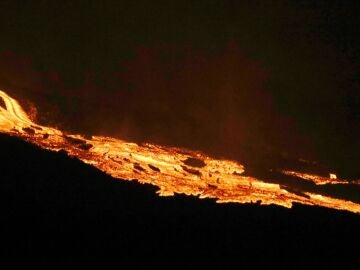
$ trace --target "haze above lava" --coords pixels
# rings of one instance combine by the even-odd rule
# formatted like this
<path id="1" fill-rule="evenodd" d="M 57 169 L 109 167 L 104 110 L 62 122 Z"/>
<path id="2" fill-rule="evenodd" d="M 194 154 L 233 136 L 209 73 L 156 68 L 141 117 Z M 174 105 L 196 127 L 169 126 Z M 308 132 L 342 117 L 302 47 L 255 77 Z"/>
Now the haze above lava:
<path id="1" fill-rule="evenodd" d="M 336 194 L 336 187 L 340 185 L 347 186 L 351 189 L 358 189 L 359 180 L 350 182 L 344 179 L 340 179 L 332 172 L 325 176 L 309 173 L 305 171 L 279 168 L 248 170 L 244 165 L 234 161 L 228 160 L 215 159 L 201 152 L 186 149 L 162 146 L 151 144 L 137 144 L 111 137 L 93 136 L 89 138 L 74 134 L 69 134 L 55 128 L 39 125 L 33 122 L 18 102 L 3 91 L 0 91 L 0 96 L 3 102 L 0 108 L 0 131 L 12 136 L 16 136 L 41 147 L 54 151 L 66 151 L 69 156 L 75 157 L 86 163 L 94 166 L 119 180 L 136 180 L 141 183 L 148 183 L 159 187 L 158 194 L 162 196 L 171 196 L 177 193 L 196 196 L 200 198 L 213 198 L 219 203 L 246 203 L 275 204 L 290 208 L 295 203 L 314 205 L 360 213 L 360 202 L 355 198 L 346 198 L 346 194 Z M 296 163 L 298 168 L 307 164 L 312 162 L 299 159 Z"/>

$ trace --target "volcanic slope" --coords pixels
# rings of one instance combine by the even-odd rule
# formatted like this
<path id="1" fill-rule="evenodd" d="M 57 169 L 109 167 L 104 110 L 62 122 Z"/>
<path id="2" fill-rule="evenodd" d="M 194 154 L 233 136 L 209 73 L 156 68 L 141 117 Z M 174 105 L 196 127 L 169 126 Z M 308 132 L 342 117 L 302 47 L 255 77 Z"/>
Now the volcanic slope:
<path id="1" fill-rule="evenodd" d="M 359 229 L 360 217 L 347 212 L 295 204 L 292 210 L 275 206 L 261 206 L 254 204 L 217 204 L 211 199 L 199 200 L 190 196 L 159 197 L 155 194 L 153 186 L 140 184 L 134 181 L 118 181 L 95 168 L 69 156 L 64 152 L 50 152 L 11 136 L 0 134 L 1 186 L 1 240 L 3 263 L 8 262 L 14 265 L 25 262 L 27 266 L 81 265 L 144 266 L 151 267 L 180 265 L 185 268 L 192 268 L 196 265 L 221 267 L 238 266 L 275 265 L 279 267 L 308 266 L 311 261 L 311 266 L 322 266 L 338 263 L 349 269 L 355 267 L 357 248 L 351 245 L 359 243 L 360 237 Z"/>

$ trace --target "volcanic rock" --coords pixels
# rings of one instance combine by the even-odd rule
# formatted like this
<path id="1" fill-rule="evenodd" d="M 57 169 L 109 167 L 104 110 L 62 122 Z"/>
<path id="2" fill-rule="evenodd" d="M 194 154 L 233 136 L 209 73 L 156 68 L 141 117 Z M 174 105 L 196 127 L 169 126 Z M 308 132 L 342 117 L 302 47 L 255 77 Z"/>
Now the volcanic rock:
<path id="1" fill-rule="evenodd" d="M 188 157 L 187 159 L 183 161 L 184 164 L 189 166 L 194 167 L 201 168 L 206 166 L 206 164 L 203 160 L 191 157 Z"/>

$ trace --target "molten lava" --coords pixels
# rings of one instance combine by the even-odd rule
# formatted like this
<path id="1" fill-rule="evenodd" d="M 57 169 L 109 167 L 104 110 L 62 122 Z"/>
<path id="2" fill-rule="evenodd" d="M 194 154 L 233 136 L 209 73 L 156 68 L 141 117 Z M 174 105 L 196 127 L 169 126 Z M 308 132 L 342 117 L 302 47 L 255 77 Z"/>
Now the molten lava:
<path id="1" fill-rule="evenodd" d="M 39 125 L 33 122 L 22 108 L 19 103 L 1 90 L 0 95 L 6 107 L 0 106 L 0 132 L 19 137 L 40 147 L 55 151 L 64 150 L 69 154 L 99 169 L 116 178 L 124 180 L 136 180 L 141 183 L 153 184 L 159 188 L 158 192 L 159 196 L 171 196 L 177 193 L 196 196 L 200 198 L 213 198 L 219 203 L 233 202 L 238 203 L 248 203 L 275 204 L 290 208 L 294 202 L 309 205 L 314 205 L 360 213 L 360 204 L 351 201 L 325 196 L 311 192 L 293 192 L 282 185 L 271 183 L 265 179 L 258 179 L 254 177 L 244 175 L 246 168 L 242 165 L 234 161 L 214 159 L 200 152 L 177 148 L 166 147 L 150 144 L 140 145 L 109 137 L 94 136 L 90 139 L 79 135 L 66 134 L 58 129 Z M 339 179 L 332 173 L 327 177 L 281 169 L 280 173 L 286 176 L 293 176 L 299 181 L 310 181 L 316 185 L 335 184 L 349 184 L 346 180 Z"/>

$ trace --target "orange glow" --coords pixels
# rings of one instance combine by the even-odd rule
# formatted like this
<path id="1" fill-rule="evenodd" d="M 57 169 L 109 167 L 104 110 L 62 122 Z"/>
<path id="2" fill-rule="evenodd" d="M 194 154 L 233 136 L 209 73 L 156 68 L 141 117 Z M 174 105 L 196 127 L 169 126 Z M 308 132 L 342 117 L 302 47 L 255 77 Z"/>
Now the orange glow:
<path id="1" fill-rule="evenodd" d="M 304 180 L 313 182 L 313 183 L 317 185 L 334 184 L 349 184 L 349 181 L 348 181 L 344 179 L 338 179 L 336 175 L 336 174 L 331 173 L 330 172 L 329 177 L 325 177 L 312 174 L 298 172 L 292 171 L 283 170 L 282 173 L 286 175 L 295 176 Z M 360 184 L 358 180 L 350 182 L 353 184 Z"/>
<path id="2" fill-rule="evenodd" d="M 360 213 L 360 204 L 353 202 L 308 192 L 299 195 L 288 191 L 278 184 L 269 183 L 265 180 L 243 175 L 246 170 L 244 166 L 234 161 L 214 159 L 200 152 L 186 149 L 166 147 L 152 144 L 146 144 L 140 145 L 110 137 L 94 136 L 90 139 L 85 138 L 80 135 L 68 134 L 57 129 L 39 125 L 33 122 L 22 108 L 19 103 L 4 92 L 0 90 L 0 96 L 4 101 L 6 108 L 0 107 L 0 132 L 20 137 L 43 148 L 55 151 L 63 149 L 69 154 L 99 169 L 116 178 L 123 180 L 135 180 L 141 183 L 146 183 L 154 185 L 160 189 L 156 192 L 161 196 L 171 196 L 176 193 L 197 196 L 201 198 L 213 198 L 219 203 L 233 202 L 238 203 L 246 203 L 275 204 L 290 208 L 294 202 L 309 205 L 317 205 L 330 208 Z M 331 184 L 348 184 L 347 180 L 337 179 L 335 174 L 331 173 L 328 178 L 299 172 L 287 171 L 280 171 L 285 175 L 295 176 L 300 180 L 311 181 L 318 185 Z"/>

